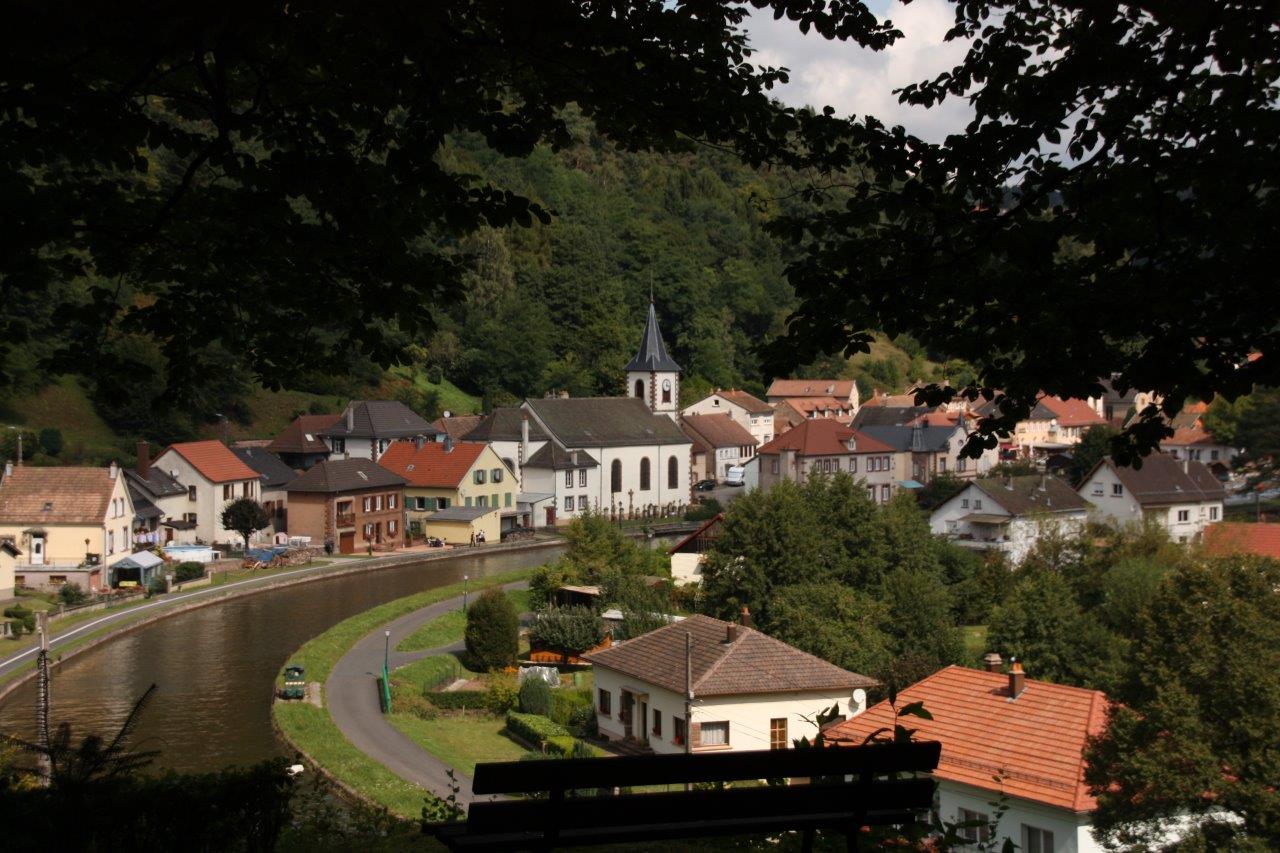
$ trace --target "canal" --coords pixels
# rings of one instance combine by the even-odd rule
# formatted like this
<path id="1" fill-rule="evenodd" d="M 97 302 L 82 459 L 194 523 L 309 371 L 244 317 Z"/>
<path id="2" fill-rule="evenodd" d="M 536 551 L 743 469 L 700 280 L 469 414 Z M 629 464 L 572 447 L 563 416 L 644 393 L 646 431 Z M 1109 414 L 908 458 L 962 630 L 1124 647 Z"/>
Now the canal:
<path id="1" fill-rule="evenodd" d="M 184 772 L 209 771 L 285 754 L 270 725 L 273 680 L 288 655 L 310 639 L 344 619 L 382 603 L 428 589 L 461 581 L 464 572 L 474 579 L 540 564 L 560 556 L 561 547 L 467 555 L 380 569 L 263 592 L 182 613 L 131 632 L 73 658 L 51 671 L 52 722 L 70 722 L 75 740 L 88 733 L 114 734 L 139 696 L 154 682 L 160 687 L 142 716 L 135 742 L 136 748 L 161 750 L 156 767 Z M 31 738 L 35 729 L 35 688 L 32 680 L 8 696 L 0 707 L 0 730 Z"/>

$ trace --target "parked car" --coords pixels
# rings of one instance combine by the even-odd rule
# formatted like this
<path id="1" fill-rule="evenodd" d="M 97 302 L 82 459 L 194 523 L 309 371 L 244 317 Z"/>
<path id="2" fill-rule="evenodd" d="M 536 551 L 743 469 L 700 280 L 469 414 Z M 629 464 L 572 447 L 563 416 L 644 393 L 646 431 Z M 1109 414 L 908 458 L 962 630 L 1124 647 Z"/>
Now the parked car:
<path id="1" fill-rule="evenodd" d="M 712 491 L 716 486 L 716 481 L 713 479 L 704 479 L 697 482 L 694 487 L 695 491 Z"/>
<path id="2" fill-rule="evenodd" d="M 444 547 L 445 543 L 442 538 L 433 536 L 427 536 L 425 539 L 425 544 L 429 547 Z"/>

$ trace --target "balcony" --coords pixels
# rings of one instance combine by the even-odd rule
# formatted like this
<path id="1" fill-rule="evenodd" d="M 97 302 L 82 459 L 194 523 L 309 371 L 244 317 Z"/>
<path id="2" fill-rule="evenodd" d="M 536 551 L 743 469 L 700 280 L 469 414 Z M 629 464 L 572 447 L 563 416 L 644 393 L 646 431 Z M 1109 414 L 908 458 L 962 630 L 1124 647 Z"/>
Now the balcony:
<path id="1" fill-rule="evenodd" d="M 336 527 L 340 528 L 347 527 L 355 527 L 355 515 L 352 511 L 347 513 L 336 513 Z"/>

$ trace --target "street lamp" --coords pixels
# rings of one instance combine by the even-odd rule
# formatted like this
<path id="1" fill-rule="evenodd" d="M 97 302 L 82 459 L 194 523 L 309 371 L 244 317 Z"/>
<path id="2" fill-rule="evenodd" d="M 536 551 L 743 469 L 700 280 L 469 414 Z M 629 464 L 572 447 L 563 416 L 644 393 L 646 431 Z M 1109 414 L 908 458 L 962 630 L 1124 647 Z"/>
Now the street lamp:
<path id="1" fill-rule="evenodd" d="M 468 585 L 469 575 L 465 573 L 463 578 L 464 582 L 463 610 L 464 616 L 467 612 L 468 594 Z"/>
<path id="2" fill-rule="evenodd" d="M 391 633 L 389 629 L 384 631 L 384 673 L 389 672 L 389 639 Z"/>

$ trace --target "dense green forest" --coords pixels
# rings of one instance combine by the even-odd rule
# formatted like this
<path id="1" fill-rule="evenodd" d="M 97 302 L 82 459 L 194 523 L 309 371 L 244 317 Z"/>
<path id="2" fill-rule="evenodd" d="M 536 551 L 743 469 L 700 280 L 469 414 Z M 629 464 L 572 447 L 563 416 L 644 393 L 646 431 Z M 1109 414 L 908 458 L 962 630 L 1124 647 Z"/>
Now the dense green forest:
<path id="1" fill-rule="evenodd" d="M 179 401 L 162 395 L 168 368 L 157 342 L 124 329 L 105 330 L 105 355 L 99 362 L 79 366 L 79 376 L 56 375 L 42 364 L 59 336 L 58 319 L 30 306 L 42 331 L 25 350 L 21 381 L 0 404 L 0 419 L 38 431 L 53 427 L 66 433 L 64 461 L 91 461 L 114 455 L 127 458 L 136 436 L 164 442 L 198 435 L 266 435 L 299 411 L 335 411 L 351 396 L 396 397 L 428 416 L 506 403 L 555 389 L 579 396 L 621 394 L 623 367 L 636 348 L 651 293 L 669 346 L 685 371 L 684 398 L 695 399 L 714 387 L 743 387 L 761 395 L 769 378 L 763 374 L 757 347 L 778 335 L 796 299 L 784 275 L 787 246 L 765 228 L 774 217 L 798 213 L 807 203 L 798 192 L 801 183 L 782 170 L 752 170 L 731 154 L 700 146 L 678 154 L 620 152 L 580 116 L 572 121 L 573 143 L 558 151 L 542 146 L 529 158 L 503 158 L 477 137 L 456 137 L 441 155 L 447 166 L 527 195 L 555 213 L 549 224 L 481 231 L 450 248 L 467 266 L 465 298 L 453 304 L 433 306 L 440 329 L 430 340 L 403 339 L 402 367 L 385 370 L 356 350 L 326 369 L 290 380 L 287 392 L 264 393 L 272 378 L 254 375 L 217 342 L 217 318 L 211 318 L 206 368 Z M 849 360 L 836 356 L 805 368 L 803 374 L 857 378 L 864 391 L 899 388 L 911 378 L 967 380 L 965 365 L 935 363 L 915 340 L 879 338 L 868 353 Z M 322 335 L 340 306 L 317 295 L 314 328 L 281 330 L 280 334 Z"/>

